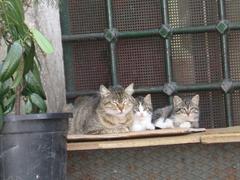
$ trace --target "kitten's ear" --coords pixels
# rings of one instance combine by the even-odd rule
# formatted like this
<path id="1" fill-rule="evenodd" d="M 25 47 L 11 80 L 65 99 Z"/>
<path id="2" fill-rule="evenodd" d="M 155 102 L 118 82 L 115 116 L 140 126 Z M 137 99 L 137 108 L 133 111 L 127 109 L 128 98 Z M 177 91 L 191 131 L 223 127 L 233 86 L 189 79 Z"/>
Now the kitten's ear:
<path id="1" fill-rule="evenodd" d="M 175 106 L 182 102 L 182 99 L 178 96 L 174 96 L 173 98 L 173 102 L 174 106 Z"/>
<path id="2" fill-rule="evenodd" d="M 151 94 L 147 94 L 144 98 L 144 102 L 150 105 L 152 104 L 151 101 Z"/>
<path id="3" fill-rule="evenodd" d="M 99 89 L 101 97 L 105 97 L 109 95 L 111 93 L 104 85 L 100 85 L 100 89 Z"/>
<path id="4" fill-rule="evenodd" d="M 199 95 L 198 94 L 194 96 L 191 101 L 198 106 L 199 104 Z"/>
<path id="5" fill-rule="evenodd" d="M 132 83 L 127 87 L 126 86 L 125 91 L 128 95 L 132 95 L 134 92 L 134 87 L 133 89 L 134 83 Z"/>

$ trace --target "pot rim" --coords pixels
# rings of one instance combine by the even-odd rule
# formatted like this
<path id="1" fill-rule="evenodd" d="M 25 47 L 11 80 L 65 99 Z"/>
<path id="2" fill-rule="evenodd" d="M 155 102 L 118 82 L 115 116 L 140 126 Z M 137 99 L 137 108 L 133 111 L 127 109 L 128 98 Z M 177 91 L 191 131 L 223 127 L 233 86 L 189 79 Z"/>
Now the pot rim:
<path id="1" fill-rule="evenodd" d="M 59 113 L 41 113 L 35 114 L 19 115 L 8 115 L 4 116 L 4 121 L 13 121 L 30 120 L 36 120 L 53 119 L 60 119 L 69 118 L 73 117 L 72 113 L 64 112 L 65 113 L 61 112 L 57 112 Z"/>

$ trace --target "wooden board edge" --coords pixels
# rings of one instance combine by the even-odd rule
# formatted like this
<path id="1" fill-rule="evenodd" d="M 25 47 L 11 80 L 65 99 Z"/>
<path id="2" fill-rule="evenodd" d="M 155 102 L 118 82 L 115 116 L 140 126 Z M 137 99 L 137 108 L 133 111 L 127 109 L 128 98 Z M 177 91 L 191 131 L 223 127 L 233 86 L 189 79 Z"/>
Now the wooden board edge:
<path id="1" fill-rule="evenodd" d="M 136 139 L 118 140 L 104 141 L 84 142 L 68 143 L 67 148 L 68 151 L 90 150 L 109 149 L 130 148 L 156 146 L 170 145 L 183 144 L 200 143 L 200 135 L 195 134 L 192 134 L 188 135 L 177 136 L 167 137 L 156 137 L 154 138 Z"/>
<path id="2" fill-rule="evenodd" d="M 201 138 L 201 143 L 204 144 L 208 144 L 223 143 L 227 143 L 240 142 L 240 133 L 227 133 L 225 134 L 212 134 L 202 135 Z"/>

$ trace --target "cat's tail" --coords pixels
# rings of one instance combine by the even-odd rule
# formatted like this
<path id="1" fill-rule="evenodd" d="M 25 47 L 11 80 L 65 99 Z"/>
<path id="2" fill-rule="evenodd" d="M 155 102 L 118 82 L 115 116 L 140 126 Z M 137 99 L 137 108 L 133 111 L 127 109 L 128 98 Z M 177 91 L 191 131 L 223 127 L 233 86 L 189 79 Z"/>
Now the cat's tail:
<path id="1" fill-rule="evenodd" d="M 72 103 L 68 104 L 65 104 L 63 108 L 63 112 L 73 113 L 74 111 L 74 107 Z M 74 118 L 69 118 L 68 134 L 73 134 L 74 133 L 74 129 L 73 126 L 74 128 L 73 122 L 74 124 L 73 119 Z"/>
<path id="2" fill-rule="evenodd" d="M 154 124 L 155 126 L 155 127 L 163 129 L 172 128 L 174 128 L 174 125 L 172 120 L 168 118 L 164 119 L 166 118 L 161 117 L 160 118 L 156 120 Z"/>
<path id="3" fill-rule="evenodd" d="M 154 111 L 152 117 L 152 122 L 155 123 L 158 119 L 162 117 L 162 118 L 167 119 L 171 114 L 173 108 L 170 104 L 170 106 L 167 106 L 162 108 L 158 108 L 155 110 Z"/>

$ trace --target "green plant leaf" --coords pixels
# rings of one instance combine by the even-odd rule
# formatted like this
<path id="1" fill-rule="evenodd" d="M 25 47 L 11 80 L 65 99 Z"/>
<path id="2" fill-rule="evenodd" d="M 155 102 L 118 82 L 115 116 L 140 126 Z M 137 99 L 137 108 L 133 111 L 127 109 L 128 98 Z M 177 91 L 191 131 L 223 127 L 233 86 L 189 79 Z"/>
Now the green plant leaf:
<path id="1" fill-rule="evenodd" d="M 12 111 L 13 108 L 15 103 L 16 95 L 17 94 L 15 94 L 11 95 L 8 99 L 7 97 L 6 101 L 4 101 L 4 105 L 5 109 L 4 114 L 7 114 Z"/>
<path id="2" fill-rule="evenodd" d="M 20 43 L 18 42 L 14 42 L 11 46 L 4 61 L 3 65 L 1 69 L 0 76 L 0 81 L 4 81 L 11 77 L 14 73 L 18 67 L 20 60 L 21 57 L 23 52 L 23 49 Z"/>
<path id="3" fill-rule="evenodd" d="M 25 87 L 28 92 L 39 94 L 43 99 L 46 99 L 46 96 L 42 87 L 41 80 L 40 82 L 40 77 L 37 76 L 40 74 L 34 73 L 31 71 L 29 71 L 29 73 L 25 75 L 26 85 L 26 87 Z"/>
<path id="4" fill-rule="evenodd" d="M 34 60 L 35 54 L 35 46 L 33 42 L 32 41 L 29 48 L 28 46 L 28 50 L 27 48 L 24 54 L 24 74 L 27 74 L 33 67 Z"/>
<path id="5" fill-rule="evenodd" d="M 37 95 L 39 94 L 34 93 L 30 95 L 30 99 L 32 103 L 33 104 L 37 106 L 40 110 L 42 112 L 46 112 L 47 111 L 47 107 L 45 101 L 40 97 L 42 96 Z"/>
<path id="6" fill-rule="evenodd" d="M 32 113 L 33 107 L 31 102 L 30 99 L 28 99 L 25 105 L 25 113 L 28 114 Z"/>
<path id="7" fill-rule="evenodd" d="M 38 29 L 33 28 L 32 30 L 31 28 L 31 31 L 33 35 L 33 37 L 37 43 L 44 53 L 49 54 L 53 53 L 54 49 L 52 45 L 51 44 L 42 33 L 37 30 Z"/>
<path id="8" fill-rule="evenodd" d="M 3 100 L 6 94 L 9 92 L 10 88 L 7 84 L 9 82 L 4 81 L 6 82 L 0 82 L 0 100 Z"/>
<path id="9" fill-rule="evenodd" d="M 14 81 L 12 87 L 14 89 L 19 85 L 20 85 L 23 79 L 24 64 L 24 63 L 23 59 L 21 59 L 17 70 L 14 74 L 13 76 L 15 76 L 14 79 Z"/>
<path id="10" fill-rule="evenodd" d="M 23 38 L 27 35 L 25 34 L 29 34 L 28 28 L 24 22 L 24 14 L 23 5 L 21 0 L 3 0 L 5 1 L 0 1 L 1 5 L 2 14 L 1 17 L 4 23 L 5 29 L 5 31 L 11 35 L 12 40 L 25 39 Z"/>

